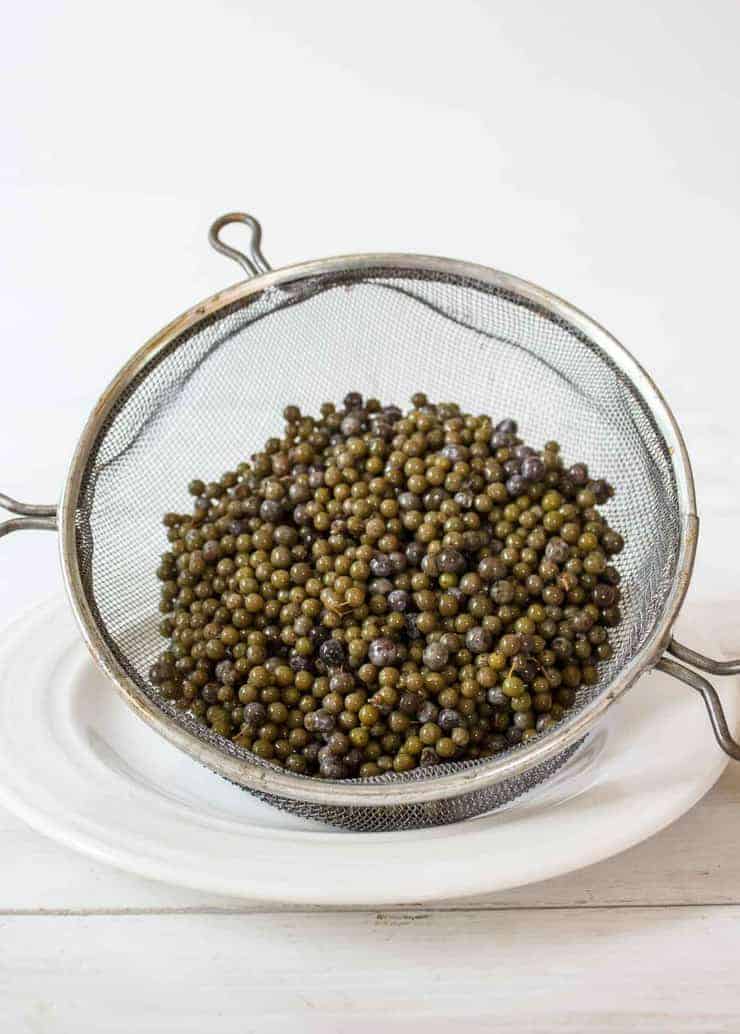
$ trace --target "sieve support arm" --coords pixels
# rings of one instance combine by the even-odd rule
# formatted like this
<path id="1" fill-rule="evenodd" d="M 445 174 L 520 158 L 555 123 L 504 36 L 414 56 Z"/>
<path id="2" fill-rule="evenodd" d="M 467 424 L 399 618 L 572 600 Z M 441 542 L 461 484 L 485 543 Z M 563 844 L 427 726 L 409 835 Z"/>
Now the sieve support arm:
<path id="1" fill-rule="evenodd" d="M 708 673 L 720 676 L 727 675 L 740 674 L 740 659 L 718 661 L 707 657 L 685 646 L 672 638 L 668 646 L 668 653 L 683 662 Z"/>
<path id="2" fill-rule="evenodd" d="M 215 250 L 237 262 L 247 274 L 251 278 L 270 271 L 271 267 L 261 250 L 262 229 L 258 220 L 250 214 L 241 212 L 233 212 L 222 215 L 214 221 L 209 230 L 208 238 L 211 245 Z M 251 232 L 249 240 L 249 255 L 225 243 L 220 236 L 223 228 L 233 223 L 239 223 L 247 226 Z"/>
<path id="3" fill-rule="evenodd" d="M 705 704 L 716 740 L 723 751 L 734 760 L 740 761 L 740 745 L 731 734 L 720 698 L 713 686 L 704 676 L 670 657 L 664 657 L 657 663 L 657 668 L 688 685 L 700 694 Z M 740 673 L 740 659 L 724 661 L 718 661 L 698 653 L 672 639 L 668 646 L 668 653 L 701 670 L 720 676 Z"/>
<path id="4" fill-rule="evenodd" d="M 0 492 L 0 507 L 18 516 L 0 523 L 0 538 L 16 531 L 35 529 L 57 531 L 57 506 L 51 505 L 25 504 Z"/>

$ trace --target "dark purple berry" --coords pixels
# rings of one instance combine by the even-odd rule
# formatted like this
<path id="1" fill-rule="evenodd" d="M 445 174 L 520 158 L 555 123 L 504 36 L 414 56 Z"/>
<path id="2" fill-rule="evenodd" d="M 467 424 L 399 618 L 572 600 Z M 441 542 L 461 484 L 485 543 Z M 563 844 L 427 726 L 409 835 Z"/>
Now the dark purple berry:
<path id="1" fill-rule="evenodd" d="M 415 613 L 407 613 L 404 615 L 405 625 L 405 632 L 408 639 L 414 641 L 419 639 L 422 637 L 422 633 L 418 630 L 417 623 L 418 615 Z"/>
<path id="2" fill-rule="evenodd" d="M 314 647 L 317 651 L 323 643 L 329 638 L 331 633 L 326 627 L 320 625 L 312 628 L 309 633 L 309 638 Z"/>
<path id="3" fill-rule="evenodd" d="M 491 633 L 481 626 L 475 626 L 466 632 L 465 644 L 470 653 L 477 654 L 485 653 L 491 650 L 492 640 Z"/>
<path id="4" fill-rule="evenodd" d="M 425 554 L 425 548 L 423 544 L 417 541 L 412 541 L 406 548 L 406 556 L 408 563 L 412 566 L 418 566 Z"/>
<path id="5" fill-rule="evenodd" d="M 457 710 L 450 708 L 444 708 L 439 713 L 437 723 L 444 733 L 450 732 L 455 728 L 463 724 L 462 716 Z"/>
<path id="6" fill-rule="evenodd" d="M 455 443 L 451 443 L 444 446 L 442 450 L 442 455 L 453 463 L 462 462 L 467 461 L 469 454 L 469 449 L 464 445 Z"/>
<path id="7" fill-rule="evenodd" d="M 237 678 L 237 674 L 232 661 L 226 659 L 219 662 L 215 668 L 215 675 L 217 680 L 224 685 L 233 686 L 236 682 Z"/>
<path id="8" fill-rule="evenodd" d="M 393 564 L 390 558 L 386 555 L 382 553 L 378 553 L 370 560 L 370 568 L 373 575 L 379 578 L 387 578 L 394 573 Z"/>
<path id="9" fill-rule="evenodd" d="M 398 705 L 399 710 L 408 716 L 416 716 L 422 703 L 422 699 L 418 693 L 408 691 L 401 694 Z"/>
<path id="10" fill-rule="evenodd" d="M 518 655 L 514 667 L 514 673 L 518 676 L 529 686 L 540 673 L 539 667 L 533 658 L 520 655 Z"/>
<path id="11" fill-rule="evenodd" d="M 409 593 L 403 590 L 397 589 L 390 592 L 387 598 L 388 604 L 392 611 L 403 612 L 407 610 L 410 604 L 410 598 Z"/>
<path id="12" fill-rule="evenodd" d="M 263 521 L 273 523 L 277 523 L 281 518 L 283 511 L 283 507 L 279 501 L 265 499 L 260 506 L 260 516 Z"/>
<path id="13" fill-rule="evenodd" d="M 267 711 L 265 706 L 258 702 L 252 702 L 244 705 L 243 716 L 243 721 L 245 726 L 250 729 L 256 729 L 265 722 L 267 715 Z"/>
<path id="14" fill-rule="evenodd" d="M 343 644 L 338 640 L 334 638 L 330 638 L 323 642 L 319 650 L 319 656 L 322 662 L 329 668 L 336 667 L 341 667 L 345 661 L 345 652 Z"/>
<path id="15" fill-rule="evenodd" d="M 614 491 L 611 485 L 606 480 L 600 479 L 593 483 L 592 488 L 597 504 L 604 504 L 613 496 Z"/>
<path id="16" fill-rule="evenodd" d="M 399 494 L 397 501 L 399 506 L 403 510 L 417 510 L 422 506 L 422 501 L 420 497 L 410 492 L 404 492 Z M 410 545 L 420 546 L 420 543 L 411 543 Z M 407 556 L 408 554 L 408 547 L 407 548 Z"/>
<path id="17" fill-rule="evenodd" d="M 318 755 L 321 748 L 320 742 L 312 741 L 303 749 L 303 755 L 311 765 L 318 762 Z"/>
<path id="18" fill-rule="evenodd" d="M 431 700 L 426 700 L 421 705 L 417 714 L 417 718 L 420 723 L 435 722 L 439 713 L 439 709 Z"/>
<path id="19" fill-rule="evenodd" d="M 340 426 L 342 434 L 348 437 L 356 436 L 361 434 L 363 425 L 361 417 L 352 413 L 343 419 Z"/>
<path id="20" fill-rule="evenodd" d="M 466 565 L 464 556 L 461 552 L 455 549 L 447 548 L 443 548 L 436 556 L 437 565 L 440 572 L 447 573 L 459 573 L 463 571 Z"/>
<path id="21" fill-rule="evenodd" d="M 588 479 L 588 469 L 586 465 L 582 463 L 575 463 L 568 470 L 568 475 L 573 484 L 579 487 L 586 486 Z"/>
<path id="22" fill-rule="evenodd" d="M 310 671 L 312 667 L 310 659 L 292 651 L 289 656 L 289 666 L 294 672 L 305 671 Z"/>
<path id="23" fill-rule="evenodd" d="M 345 770 L 345 765 L 338 757 L 324 758 L 320 763 L 320 773 L 324 778 L 336 780 L 344 778 Z"/>
<path id="24" fill-rule="evenodd" d="M 545 551 L 545 558 L 557 564 L 563 564 L 568 558 L 570 551 L 568 545 L 562 539 L 555 537 L 548 542 Z"/>
<path id="25" fill-rule="evenodd" d="M 392 565 L 393 573 L 398 574 L 402 573 L 407 569 L 408 563 L 406 556 L 402 551 L 395 551 L 389 554 L 389 559 Z"/>
<path id="26" fill-rule="evenodd" d="M 495 707 L 509 707 L 509 698 L 503 691 L 501 687 L 497 686 L 487 690 L 487 700 L 489 704 Z"/>
<path id="27" fill-rule="evenodd" d="M 545 467 L 543 462 L 538 456 L 529 456 L 522 461 L 521 473 L 529 482 L 539 482 L 543 480 L 545 476 Z"/>
<path id="28" fill-rule="evenodd" d="M 329 712 L 322 708 L 305 715 L 304 722 L 304 726 L 308 731 L 327 735 L 333 732 L 336 720 Z"/>
<path id="29" fill-rule="evenodd" d="M 445 646 L 439 642 L 433 642 L 426 647 L 423 653 L 423 663 L 433 671 L 440 671 L 447 665 L 449 657 L 449 652 Z"/>
<path id="30" fill-rule="evenodd" d="M 526 479 L 519 474 L 513 474 L 506 482 L 506 488 L 509 495 L 515 498 L 521 495 L 526 491 L 528 486 Z"/>
<path id="31" fill-rule="evenodd" d="M 377 667 L 388 667 L 394 665 L 398 657 L 398 650 L 397 645 L 393 640 L 388 637 L 381 637 L 372 641 L 368 649 L 368 658 L 371 663 Z"/>

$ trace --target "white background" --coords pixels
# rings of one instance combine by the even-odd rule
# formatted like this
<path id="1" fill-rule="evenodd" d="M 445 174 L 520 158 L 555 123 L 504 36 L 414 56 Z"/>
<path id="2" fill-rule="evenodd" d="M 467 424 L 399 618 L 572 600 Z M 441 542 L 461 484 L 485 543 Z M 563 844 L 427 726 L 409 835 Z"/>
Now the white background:
<path id="1" fill-rule="evenodd" d="M 263 220 L 265 252 L 274 265 L 343 252 L 379 249 L 436 253 L 488 264 L 538 282 L 575 303 L 611 330 L 652 373 L 676 412 L 694 462 L 703 533 L 690 598 L 721 603 L 726 621 L 738 612 L 740 481 L 738 278 L 740 267 L 740 4 L 735 0 L 497 0 L 251 1 L 4 2 L 0 14 L 0 490 L 26 501 L 54 502 L 80 430 L 97 397 L 127 357 L 172 316 L 238 278 L 238 270 L 206 246 L 207 227 L 223 211 L 246 208 Z M 0 1015 L 2 1032 L 160 1034 L 338 1032 L 400 1029 L 605 1032 L 670 1030 L 695 1034 L 737 1029 L 736 959 L 740 950 L 740 766 L 731 766 L 705 801 L 671 828 L 622 856 L 547 883 L 468 902 L 391 914 L 250 912 L 250 906 L 135 878 L 49 841 L 0 809 Z M 0 540 L 0 623 L 61 586 L 54 535 L 38 531 Z M 22 679 L 1 692 L 22 695 Z M 697 699 L 697 730 L 707 728 Z"/>
<path id="2" fill-rule="evenodd" d="M 740 245 L 740 65 L 737 54 L 740 8 L 738 2 L 469 2 L 206 2 L 37 3 L 7 5 L 0 52 L 2 268 L 0 278 L 0 489 L 25 501 L 50 502 L 58 498 L 74 442 L 95 399 L 128 355 L 178 312 L 239 277 L 236 267 L 208 249 L 205 231 L 216 214 L 235 208 L 252 211 L 264 222 L 264 248 L 273 265 L 352 250 L 407 250 L 467 258 L 522 275 L 568 298 L 608 327 L 651 371 L 677 413 L 695 466 L 703 532 L 692 594 L 697 598 L 735 596 L 740 562 L 730 540 L 739 479 L 737 287 Z M 0 620 L 60 585 L 53 535 L 27 532 L 0 543 Z"/>

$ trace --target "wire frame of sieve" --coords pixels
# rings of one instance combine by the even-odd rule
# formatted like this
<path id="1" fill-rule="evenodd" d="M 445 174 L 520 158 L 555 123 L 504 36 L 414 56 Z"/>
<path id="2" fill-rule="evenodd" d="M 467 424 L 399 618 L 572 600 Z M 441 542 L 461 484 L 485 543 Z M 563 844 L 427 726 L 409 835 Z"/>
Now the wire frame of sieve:
<path id="1" fill-rule="evenodd" d="M 410 255 L 360 255 L 315 261 L 261 275 L 218 294 L 183 314 L 143 347 L 119 373 L 94 410 L 73 459 L 60 510 L 61 553 L 66 582 L 86 641 L 98 662 L 136 712 L 162 735 L 224 777 L 270 798 L 312 806 L 360 808 L 421 804 L 467 795 L 519 777 L 561 755 L 588 732 L 616 698 L 647 668 L 655 664 L 669 640 L 670 628 L 687 588 L 695 548 L 697 524 L 690 466 L 678 427 L 657 388 L 633 358 L 605 331 L 567 303 L 524 281 L 486 268 L 451 260 Z M 282 310 L 326 289 L 390 277 L 446 280 L 464 290 L 494 291 L 565 325 L 602 355 L 644 406 L 665 445 L 675 477 L 678 537 L 670 584 L 663 587 L 649 631 L 636 654 L 581 709 L 552 732 L 531 744 L 474 765 L 440 766 L 429 777 L 385 782 L 321 781 L 295 775 L 263 763 L 199 726 L 167 711 L 136 677 L 108 635 L 97 604 L 94 588 L 80 561 L 86 534 L 85 510 L 91 458 L 123 402 L 169 353 L 209 325 L 275 291 L 283 291 Z"/>

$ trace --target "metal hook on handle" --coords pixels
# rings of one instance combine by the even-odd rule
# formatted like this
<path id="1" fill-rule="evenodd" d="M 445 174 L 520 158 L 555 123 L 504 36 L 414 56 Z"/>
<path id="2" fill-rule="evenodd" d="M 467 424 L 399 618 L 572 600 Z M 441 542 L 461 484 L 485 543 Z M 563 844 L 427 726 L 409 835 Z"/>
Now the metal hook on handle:
<path id="1" fill-rule="evenodd" d="M 0 507 L 19 516 L 0 523 L 0 538 L 15 531 L 36 529 L 57 531 L 57 507 L 52 505 L 46 505 L 26 504 L 0 493 Z"/>
<path id="2" fill-rule="evenodd" d="M 657 664 L 657 668 L 678 679 L 700 693 L 707 709 L 716 740 L 721 748 L 730 758 L 740 761 L 740 744 L 733 737 L 729 729 L 721 701 L 715 689 L 707 679 L 683 664 L 664 656 Z M 667 649 L 670 654 L 701 670 L 720 676 L 725 675 L 740 674 L 740 659 L 718 661 L 707 657 L 671 639 Z"/>
<path id="3" fill-rule="evenodd" d="M 261 248 L 262 229 L 257 219 L 247 213 L 233 212 L 221 216 L 212 224 L 209 230 L 209 242 L 215 250 L 237 262 L 244 269 L 248 276 L 252 277 L 271 270 L 271 266 L 262 253 Z M 226 226 L 234 223 L 240 223 L 248 226 L 251 231 L 251 236 L 248 255 L 222 241 L 220 235 L 222 229 Z"/>

